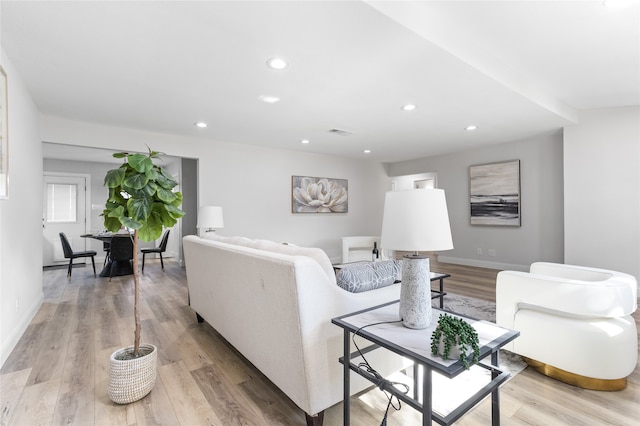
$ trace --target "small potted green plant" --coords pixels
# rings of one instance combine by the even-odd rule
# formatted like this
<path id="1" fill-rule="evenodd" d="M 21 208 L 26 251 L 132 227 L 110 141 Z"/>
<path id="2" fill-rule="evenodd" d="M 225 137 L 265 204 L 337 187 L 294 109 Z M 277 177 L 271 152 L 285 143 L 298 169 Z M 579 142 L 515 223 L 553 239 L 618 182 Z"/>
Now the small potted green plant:
<path id="1" fill-rule="evenodd" d="M 431 339 L 431 349 L 433 355 L 440 355 L 443 359 L 447 359 L 457 351 L 459 352 L 459 359 L 467 370 L 470 366 L 467 358 L 470 349 L 473 353 L 472 364 L 478 363 L 479 349 L 479 339 L 476 330 L 464 319 L 446 314 L 440 314 L 436 329 L 433 331 Z"/>

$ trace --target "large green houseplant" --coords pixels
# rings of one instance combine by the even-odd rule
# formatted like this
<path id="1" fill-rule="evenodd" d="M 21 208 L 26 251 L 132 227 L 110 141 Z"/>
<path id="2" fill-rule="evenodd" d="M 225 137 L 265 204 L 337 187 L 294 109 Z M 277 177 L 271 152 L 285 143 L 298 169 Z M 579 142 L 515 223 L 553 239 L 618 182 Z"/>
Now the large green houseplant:
<path id="1" fill-rule="evenodd" d="M 157 240 L 161 236 L 163 229 L 174 226 L 184 213 L 179 207 L 182 202 L 182 193 L 172 191 L 177 185 L 176 180 L 160 166 L 154 164 L 153 159 L 158 158 L 161 154 L 150 149 L 147 154 L 120 152 L 112 155 L 116 158 L 123 158 L 123 163 L 119 168 L 108 171 L 103 182 L 110 192 L 103 213 L 105 228 L 114 233 L 126 228 L 133 241 L 134 309 L 135 329 L 133 347 L 114 352 L 111 357 L 109 393 L 113 402 L 122 403 L 134 402 L 149 393 L 155 382 L 155 368 L 156 348 L 152 345 L 146 345 L 147 351 L 141 351 L 140 339 L 141 329 L 139 303 L 140 293 L 138 255 L 138 239 L 149 242 Z M 143 356 L 149 355 L 152 351 L 153 367 L 144 367 L 147 371 L 136 372 Z M 134 375 L 146 376 L 147 385 L 134 384 Z M 145 390 L 129 390 L 137 387 Z"/>

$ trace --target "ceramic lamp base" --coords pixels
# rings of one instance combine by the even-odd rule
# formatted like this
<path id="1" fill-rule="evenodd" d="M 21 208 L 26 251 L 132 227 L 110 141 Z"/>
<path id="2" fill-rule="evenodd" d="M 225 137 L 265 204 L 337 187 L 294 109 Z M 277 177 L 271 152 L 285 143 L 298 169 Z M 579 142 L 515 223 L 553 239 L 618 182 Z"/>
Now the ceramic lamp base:
<path id="1" fill-rule="evenodd" d="M 408 255 L 403 258 L 402 280 L 400 296 L 399 313 L 405 327 L 416 329 L 424 329 L 430 325 L 432 317 L 430 279 L 430 265 L 428 256 L 412 255 Z"/>

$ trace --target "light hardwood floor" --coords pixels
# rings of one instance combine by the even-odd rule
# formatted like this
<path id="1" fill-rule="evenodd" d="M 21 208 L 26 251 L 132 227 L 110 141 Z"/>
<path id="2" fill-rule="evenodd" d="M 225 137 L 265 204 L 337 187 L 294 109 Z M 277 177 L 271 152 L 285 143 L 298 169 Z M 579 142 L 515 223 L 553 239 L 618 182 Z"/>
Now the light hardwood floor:
<path id="1" fill-rule="evenodd" d="M 75 268 L 71 281 L 66 280 L 66 269 L 48 270 L 43 273 L 44 303 L 0 372 L 1 425 L 8 425 L 218 425 L 306 425 L 303 413 L 208 325 L 197 323 L 194 312 L 188 307 L 185 271 L 174 262 L 167 260 L 165 273 L 161 272 L 159 262 L 150 260 L 141 281 L 143 340 L 159 347 L 158 381 L 150 395 L 138 402 L 123 406 L 112 403 L 107 396 L 107 374 L 109 353 L 133 341 L 132 277 L 114 278 L 111 283 L 105 278 L 93 278 L 90 267 Z M 595 392 L 569 386 L 543 376 L 528 368 L 504 385 L 501 392 L 502 425 L 638 425 L 640 416 L 640 368 L 634 370 L 626 390 L 619 392 Z M 495 278 L 497 271 L 432 262 L 432 270 L 451 273 L 452 277 L 445 281 L 446 291 L 495 301 Z M 352 399 L 352 426 L 379 425 L 386 403 L 380 391 L 375 389 Z M 490 425 L 490 401 L 486 400 L 459 421 L 460 425 Z M 419 414 L 404 404 L 402 410 L 389 414 L 388 426 L 408 426 L 421 424 Z M 325 426 L 342 425 L 342 405 L 338 404 L 325 412 Z"/>

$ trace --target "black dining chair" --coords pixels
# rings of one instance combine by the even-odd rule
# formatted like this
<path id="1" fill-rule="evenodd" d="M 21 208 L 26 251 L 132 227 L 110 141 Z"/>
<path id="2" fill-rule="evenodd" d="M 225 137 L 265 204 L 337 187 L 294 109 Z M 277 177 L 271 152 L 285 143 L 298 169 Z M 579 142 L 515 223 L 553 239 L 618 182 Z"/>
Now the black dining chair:
<path id="1" fill-rule="evenodd" d="M 170 230 L 166 230 L 164 234 L 158 247 L 141 249 L 142 254 L 143 252 L 142 269 L 143 274 L 144 273 L 145 255 L 151 253 L 158 253 L 160 256 L 162 270 L 164 271 L 163 257 L 162 255 L 166 250 Z"/>
<path id="2" fill-rule="evenodd" d="M 64 257 L 69 259 L 69 262 L 67 276 L 70 280 L 71 277 L 73 264 L 73 259 L 91 257 L 92 265 L 93 266 L 94 278 L 96 275 L 95 262 L 94 258 L 97 254 L 97 252 L 92 250 L 74 252 L 65 233 L 61 232 L 59 235 L 62 245 Z"/>
<path id="3" fill-rule="evenodd" d="M 125 235 L 126 236 L 115 236 L 111 238 L 109 253 L 110 266 L 109 273 L 109 281 L 111 281 L 115 268 L 117 274 L 120 274 L 122 270 L 127 270 L 131 269 L 131 263 L 133 260 L 133 242 L 129 236 Z"/>

